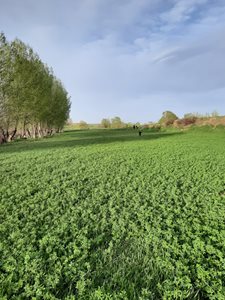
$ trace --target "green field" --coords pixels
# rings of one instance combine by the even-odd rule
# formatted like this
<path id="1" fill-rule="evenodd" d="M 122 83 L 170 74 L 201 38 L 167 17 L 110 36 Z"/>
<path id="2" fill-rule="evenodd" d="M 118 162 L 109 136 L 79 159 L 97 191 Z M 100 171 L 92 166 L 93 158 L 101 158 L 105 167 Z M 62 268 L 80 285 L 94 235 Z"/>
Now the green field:
<path id="1" fill-rule="evenodd" d="M 140 138 L 134 130 L 101 130 L 69 131 L 57 136 L 36 141 L 21 141 L 0 146 L 0 299 L 116 299 L 137 299 L 141 300 L 154 299 L 206 299 L 225 300 L 225 129 L 197 129 L 183 132 L 158 132 L 145 131 Z"/>

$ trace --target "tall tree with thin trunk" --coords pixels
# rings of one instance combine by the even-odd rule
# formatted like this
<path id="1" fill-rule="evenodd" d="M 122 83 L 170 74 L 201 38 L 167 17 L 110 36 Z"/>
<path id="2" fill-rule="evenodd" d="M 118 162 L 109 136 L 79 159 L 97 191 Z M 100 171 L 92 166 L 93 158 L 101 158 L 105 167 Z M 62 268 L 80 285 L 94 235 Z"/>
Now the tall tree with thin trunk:
<path id="1" fill-rule="evenodd" d="M 1 32 L 0 37 L 0 127 L 1 141 L 9 141 L 13 139 L 19 131 L 20 136 L 39 137 L 61 130 L 69 117 L 70 105 L 70 100 L 66 91 L 61 82 L 54 75 L 51 69 L 43 63 L 33 49 L 21 41 L 16 39 L 10 43 L 6 39 L 5 35 Z"/>

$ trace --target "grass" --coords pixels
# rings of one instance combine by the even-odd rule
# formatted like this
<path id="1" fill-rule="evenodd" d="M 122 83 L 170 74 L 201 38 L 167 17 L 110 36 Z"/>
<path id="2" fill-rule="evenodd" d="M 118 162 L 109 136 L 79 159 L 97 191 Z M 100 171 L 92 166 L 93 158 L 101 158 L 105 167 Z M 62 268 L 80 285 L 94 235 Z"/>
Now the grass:
<path id="1" fill-rule="evenodd" d="M 224 129 L 213 130 L 202 128 L 183 132 L 179 131 L 163 132 L 156 133 L 146 130 L 141 138 L 135 130 L 88 130 L 68 131 L 55 137 L 34 141 L 22 141 L 0 146 L 0 299 L 182 299 L 225 299 L 225 196 L 225 134 Z"/>

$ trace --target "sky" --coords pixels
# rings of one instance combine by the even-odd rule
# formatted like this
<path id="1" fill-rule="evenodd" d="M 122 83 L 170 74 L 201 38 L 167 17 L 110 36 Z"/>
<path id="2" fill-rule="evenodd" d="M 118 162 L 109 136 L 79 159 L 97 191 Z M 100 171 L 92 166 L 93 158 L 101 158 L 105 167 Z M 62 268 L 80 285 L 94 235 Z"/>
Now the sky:
<path id="1" fill-rule="evenodd" d="M 98 123 L 103 118 L 111 118 L 119 115 L 125 122 L 142 122 L 157 121 L 165 110 L 169 110 L 174 112 L 180 117 L 189 112 L 208 113 L 215 111 L 225 116 L 225 0 L 37 0 L 0 0 L 0 31 L 4 32 L 8 40 L 12 40 L 16 37 L 29 44 L 45 63 L 52 67 L 55 74 L 63 83 L 71 98 L 71 117 L 75 123 L 83 120 L 89 123 Z"/>

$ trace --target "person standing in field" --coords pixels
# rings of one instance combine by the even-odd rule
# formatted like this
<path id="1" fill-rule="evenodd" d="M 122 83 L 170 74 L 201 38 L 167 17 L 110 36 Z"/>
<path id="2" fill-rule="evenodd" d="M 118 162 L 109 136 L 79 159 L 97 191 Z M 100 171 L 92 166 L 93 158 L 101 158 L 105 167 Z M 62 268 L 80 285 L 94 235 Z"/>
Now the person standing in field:
<path id="1" fill-rule="evenodd" d="M 142 128 L 139 128 L 138 132 L 140 137 L 142 134 Z"/>

